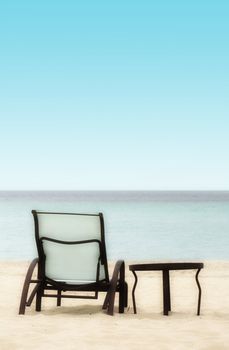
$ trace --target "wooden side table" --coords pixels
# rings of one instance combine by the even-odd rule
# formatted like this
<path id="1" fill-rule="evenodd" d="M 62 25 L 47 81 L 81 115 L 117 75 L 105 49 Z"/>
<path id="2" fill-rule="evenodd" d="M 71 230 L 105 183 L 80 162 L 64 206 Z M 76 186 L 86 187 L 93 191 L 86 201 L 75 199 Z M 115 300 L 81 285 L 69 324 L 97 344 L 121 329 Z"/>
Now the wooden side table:
<path id="1" fill-rule="evenodd" d="M 194 263 L 188 262 L 190 263 L 155 263 L 139 264 L 129 265 L 129 269 L 133 274 L 135 278 L 135 282 L 132 291 L 132 295 L 134 311 L 135 315 L 137 312 L 135 297 L 135 291 L 137 284 L 138 280 L 137 276 L 136 271 L 162 271 L 163 287 L 163 311 L 164 315 L 168 315 L 169 311 L 171 311 L 170 283 L 169 272 L 171 270 L 187 270 L 192 269 L 197 270 L 195 277 L 197 285 L 199 291 L 198 300 L 197 311 L 197 315 L 200 315 L 201 295 L 201 289 L 198 277 L 200 270 L 204 267 L 204 263 Z"/>

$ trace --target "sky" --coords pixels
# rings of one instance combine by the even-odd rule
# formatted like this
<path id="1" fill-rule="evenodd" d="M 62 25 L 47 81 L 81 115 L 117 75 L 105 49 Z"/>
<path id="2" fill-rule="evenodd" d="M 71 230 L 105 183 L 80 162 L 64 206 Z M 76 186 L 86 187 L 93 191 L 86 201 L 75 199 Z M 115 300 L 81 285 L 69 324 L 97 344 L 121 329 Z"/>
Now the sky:
<path id="1" fill-rule="evenodd" d="M 159 1 L 133 0 L 99 1 L 41 0 L 37 1 L 7 0 L 0 3 L 0 190 L 229 190 L 229 14 L 229 2 L 225 0 Z"/>

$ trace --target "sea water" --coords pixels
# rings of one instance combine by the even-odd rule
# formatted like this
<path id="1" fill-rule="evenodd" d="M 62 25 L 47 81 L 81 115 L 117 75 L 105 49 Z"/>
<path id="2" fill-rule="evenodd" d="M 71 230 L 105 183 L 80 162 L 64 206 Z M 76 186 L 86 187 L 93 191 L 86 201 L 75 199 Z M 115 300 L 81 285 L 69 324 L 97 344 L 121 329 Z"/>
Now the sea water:
<path id="1" fill-rule="evenodd" d="M 86 213 L 94 213 L 103 212 L 105 221 L 107 254 L 110 261 L 120 258 L 127 260 L 204 260 L 209 259 L 216 260 L 229 259 L 229 191 L 211 192 L 145 191 L 87 192 L 10 192 L 0 192 L 0 260 L 27 260 L 37 256 L 34 235 L 34 225 L 31 210 Z"/>

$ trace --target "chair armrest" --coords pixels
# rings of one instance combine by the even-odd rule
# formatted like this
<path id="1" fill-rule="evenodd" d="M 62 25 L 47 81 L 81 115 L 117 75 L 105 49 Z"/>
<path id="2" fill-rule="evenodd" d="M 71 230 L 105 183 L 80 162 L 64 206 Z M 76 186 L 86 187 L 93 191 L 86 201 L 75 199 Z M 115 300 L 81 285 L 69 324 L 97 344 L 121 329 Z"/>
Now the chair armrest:
<path id="1" fill-rule="evenodd" d="M 111 283 L 112 288 L 115 288 L 115 290 L 117 285 L 119 273 L 121 274 L 122 271 L 125 271 L 125 264 L 124 260 L 118 260 L 115 265 L 112 276 L 110 283 Z M 124 275 L 124 281 L 125 279 L 125 273 Z M 121 275 L 120 278 L 121 280 Z"/>
<path id="2" fill-rule="evenodd" d="M 25 313 L 25 309 L 27 302 L 27 297 L 29 289 L 30 283 L 39 283 L 39 281 L 32 281 L 32 276 L 35 268 L 39 260 L 39 258 L 34 258 L 36 259 L 33 259 L 27 271 L 22 291 L 21 300 L 19 310 L 19 314 L 23 314 Z M 31 297 L 30 299 L 30 304 L 31 302 Z"/>

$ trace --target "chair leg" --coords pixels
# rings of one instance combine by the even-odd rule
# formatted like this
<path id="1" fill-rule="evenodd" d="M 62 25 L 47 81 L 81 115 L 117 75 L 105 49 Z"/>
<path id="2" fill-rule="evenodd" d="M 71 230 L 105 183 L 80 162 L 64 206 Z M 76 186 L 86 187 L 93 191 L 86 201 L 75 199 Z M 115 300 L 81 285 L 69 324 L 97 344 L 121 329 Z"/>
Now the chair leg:
<path id="1" fill-rule="evenodd" d="M 61 306 L 61 290 L 58 290 L 57 293 L 57 305 L 58 307 Z"/>
<path id="2" fill-rule="evenodd" d="M 114 309 L 115 294 L 118 287 L 118 282 L 119 284 L 119 291 L 120 295 L 119 302 L 119 312 L 123 312 L 124 310 L 124 291 L 125 271 L 125 266 L 124 261 L 120 260 L 116 263 L 114 270 L 112 278 L 110 283 L 110 287 L 107 293 L 104 303 L 103 307 L 107 306 L 107 312 L 109 315 L 113 315 Z M 120 278 L 118 280 L 118 278 L 120 274 Z"/>
<path id="3" fill-rule="evenodd" d="M 22 291 L 20 303 L 19 310 L 19 314 L 24 314 L 27 303 L 27 299 L 29 288 L 34 270 L 38 262 L 38 257 L 31 262 L 31 263 L 28 269 L 25 279 Z M 32 294 L 33 298 L 35 294 L 33 290 Z M 32 299 L 31 296 L 29 299 L 31 304 Z M 38 283 L 39 286 L 39 281 L 37 281 Z"/>
<path id="4" fill-rule="evenodd" d="M 125 303 L 125 270 L 122 266 L 120 269 L 119 290 L 119 313 L 124 313 Z"/>
<path id="5" fill-rule="evenodd" d="M 106 294 L 106 296 L 103 304 L 102 309 L 107 309 L 109 302 L 110 295 L 109 290 Z"/>
<path id="6" fill-rule="evenodd" d="M 119 313 L 124 313 L 125 303 L 125 299 L 124 290 L 122 287 L 122 292 L 120 288 L 119 295 Z"/>
<path id="7" fill-rule="evenodd" d="M 26 306 L 31 306 L 33 300 L 35 296 L 36 295 L 40 285 L 40 283 L 37 283 L 30 295 L 30 296 L 26 303 Z"/>
<path id="8" fill-rule="evenodd" d="M 124 306 L 127 307 L 128 307 L 128 285 L 126 281 L 124 284 L 124 289 L 125 287 L 124 291 L 124 295 L 125 297 L 124 302 Z"/>
<path id="9" fill-rule="evenodd" d="M 109 302 L 107 312 L 110 316 L 113 316 L 114 310 L 115 293 L 115 291 L 112 291 L 110 294 L 109 298 Z"/>
<path id="10" fill-rule="evenodd" d="M 37 292 L 36 299 L 36 311 L 40 312 L 41 310 L 41 304 L 42 300 L 43 290 L 42 286 L 40 286 Z"/>

